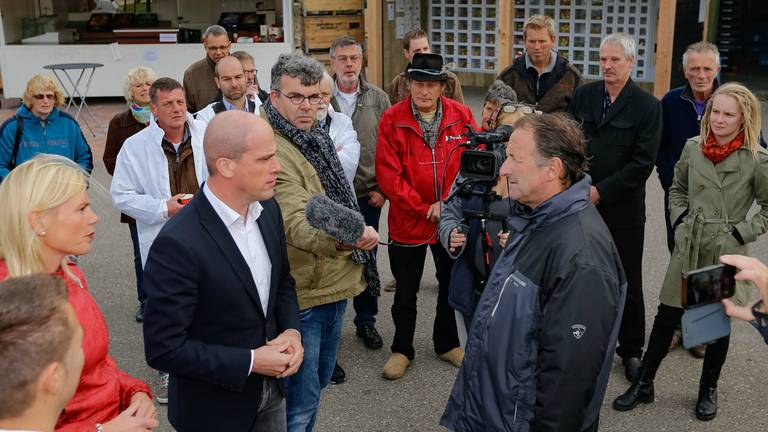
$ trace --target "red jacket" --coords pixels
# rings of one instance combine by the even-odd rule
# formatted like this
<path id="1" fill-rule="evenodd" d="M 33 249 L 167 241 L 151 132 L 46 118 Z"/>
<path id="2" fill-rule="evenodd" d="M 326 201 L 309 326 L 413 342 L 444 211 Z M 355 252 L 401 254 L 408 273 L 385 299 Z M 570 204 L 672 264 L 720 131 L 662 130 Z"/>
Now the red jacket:
<path id="1" fill-rule="evenodd" d="M 468 125 L 476 129 L 474 118 L 468 107 L 441 95 L 442 118 L 434 151 L 424 139 L 422 131 L 413 114 L 410 96 L 385 111 L 379 123 L 376 156 L 376 176 L 380 188 L 390 201 L 388 220 L 389 238 L 403 244 L 437 243 L 437 224 L 427 219 L 428 208 L 433 203 L 445 199 L 449 193 L 460 166 L 460 158 L 463 148 L 458 146 L 464 139 L 460 136 Z"/>
<path id="2" fill-rule="evenodd" d="M 118 368 L 113 358 L 108 354 L 109 340 L 106 322 L 95 300 L 87 289 L 87 282 L 81 270 L 71 263 L 69 269 L 82 282 L 82 287 L 70 279 L 65 277 L 61 270 L 52 275 L 64 277 L 67 285 L 69 300 L 83 329 L 83 348 L 85 361 L 77 390 L 60 415 L 56 427 L 56 431 L 96 431 L 96 423 L 105 423 L 111 420 L 130 405 L 130 401 L 134 394 L 141 392 L 147 393 L 151 398 L 151 392 L 147 384 L 126 374 Z M 0 282 L 8 277 L 8 271 L 5 261 L 0 261 Z"/>

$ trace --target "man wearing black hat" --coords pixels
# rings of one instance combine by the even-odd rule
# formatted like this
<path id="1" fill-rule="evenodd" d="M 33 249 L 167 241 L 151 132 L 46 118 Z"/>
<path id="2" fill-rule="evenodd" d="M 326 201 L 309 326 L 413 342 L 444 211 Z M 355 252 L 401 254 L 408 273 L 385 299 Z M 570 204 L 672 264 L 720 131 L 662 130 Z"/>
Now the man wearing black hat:
<path id="1" fill-rule="evenodd" d="M 396 282 L 395 300 L 391 310 L 395 326 L 391 355 L 384 367 L 383 377 L 394 380 L 402 377 L 414 356 L 413 340 L 416 321 L 417 297 L 428 245 L 435 262 L 439 287 L 437 311 L 433 329 L 434 348 L 439 358 L 459 367 L 463 358 L 463 351 L 459 346 L 454 314 L 448 304 L 448 286 L 452 262 L 447 252 L 438 242 L 437 231 L 441 202 L 448 194 L 459 169 L 461 135 L 467 125 L 476 128 L 473 116 L 469 108 L 442 95 L 448 76 L 443 67 L 443 58 L 436 54 L 415 54 L 405 73 L 408 82 L 409 96 L 385 111 L 379 125 L 376 160 L 376 175 L 380 188 L 390 201 L 388 222 L 391 244 L 388 249 L 392 273 Z"/>

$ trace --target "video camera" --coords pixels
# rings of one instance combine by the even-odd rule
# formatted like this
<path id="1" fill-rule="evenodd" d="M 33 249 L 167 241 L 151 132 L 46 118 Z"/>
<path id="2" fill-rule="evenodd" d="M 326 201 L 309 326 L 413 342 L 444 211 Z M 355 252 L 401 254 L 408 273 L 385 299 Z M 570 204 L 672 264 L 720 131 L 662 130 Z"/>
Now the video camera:
<path id="1" fill-rule="evenodd" d="M 501 166 L 506 156 L 505 144 L 513 132 L 512 125 L 502 125 L 492 131 L 484 132 L 475 132 L 467 125 L 468 132 L 463 135 L 469 139 L 461 145 L 470 148 L 462 153 L 460 161 L 460 173 L 463 178 L 492 185 L 496 184 Z M 480 145 L 485 145 L 485 149 L 479 149 Z"/>

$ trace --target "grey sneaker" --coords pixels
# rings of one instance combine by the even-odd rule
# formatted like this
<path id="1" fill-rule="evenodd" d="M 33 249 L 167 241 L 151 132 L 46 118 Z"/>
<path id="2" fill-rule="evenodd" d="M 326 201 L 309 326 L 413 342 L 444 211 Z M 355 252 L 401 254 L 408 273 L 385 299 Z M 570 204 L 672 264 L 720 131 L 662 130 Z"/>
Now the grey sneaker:
<path id="1" fill-rule="evenodd" d="M 169 374 L 164 372 L 160 372 L 160 377 L 161 381 L 160 386 L 155 393 L 155 397 L 159 404 L 168 404 L 168 394 Z"/>

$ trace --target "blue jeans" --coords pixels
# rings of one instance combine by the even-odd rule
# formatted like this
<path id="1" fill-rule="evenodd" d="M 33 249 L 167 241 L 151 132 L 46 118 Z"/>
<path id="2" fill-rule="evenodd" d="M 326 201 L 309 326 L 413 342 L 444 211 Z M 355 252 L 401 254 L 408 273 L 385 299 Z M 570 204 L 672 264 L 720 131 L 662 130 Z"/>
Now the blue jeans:
<path id="1" fill-rule="evenodd" d="M 341 335 L 342 327 L 347 300 L 308 308 L 300 311 L 302 342 L 304 350 L 304 357 L 302 365 L 296 374 L 285 379 L 286 404 L 288 432 L 308 432 L 313 430 L 322 389 L 328 385 L 334 368 Z"/>
<path id="2" fill-rule="evenodd" d="M 364 323 L 375 323 L 375 317 L 378 312 L 378 300 L 377 296 L 371 295 L 370 290 L 367 288 L 353 299 L 353 305 L 355 312 L 354 325 L 359 326 Z M 358 204 L 366 224 L 372 227 L 378 232 L 381 212 L 381 208 L 375 207 L 368 204 L 368 197 L 358 198 Z M 376 248 L 372 251 L 376 254 Z"/>
<path id="3" fill-rule="evenodd" d="M 143 304 L 146 298 L 146 294 L 143 287 L 143 267 L 140 252 L 140 248 L 136 223 L 132 222 L 128 224 L 133 248 L 134 268 L 135 268 L 138 299 L 141 304 Z"/>

